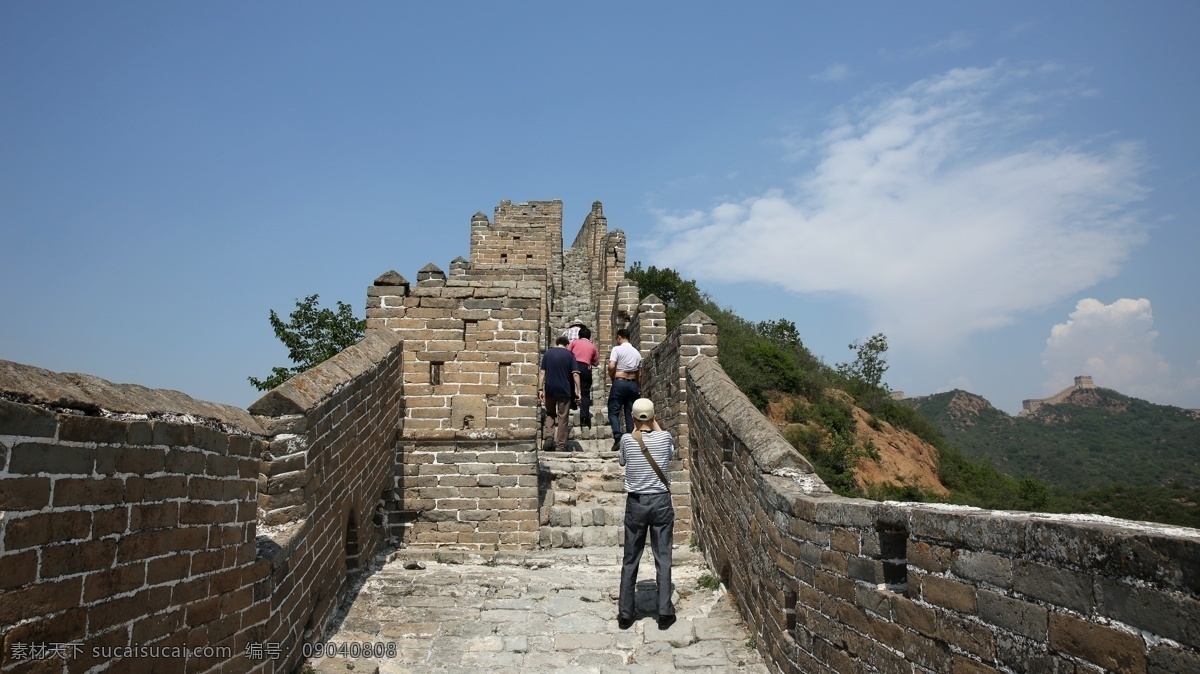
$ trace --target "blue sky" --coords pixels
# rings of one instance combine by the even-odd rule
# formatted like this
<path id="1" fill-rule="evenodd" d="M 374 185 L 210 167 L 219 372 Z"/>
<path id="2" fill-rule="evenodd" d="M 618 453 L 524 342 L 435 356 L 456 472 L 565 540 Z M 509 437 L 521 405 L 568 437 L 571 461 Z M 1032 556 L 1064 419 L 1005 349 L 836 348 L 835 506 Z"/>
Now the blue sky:
<path id="1" fill-rule="evenodd" d="M 198 398 L 245 406 L 259 396 L 245 381 L 287 361 L 265 318 L 313 292 L 363 311 L 366 285 L 389 268 L 413 279 L 418 268 L 468 254 L 470 216 L 503 200 L 563 199 L 569 242 L 595 199 L 629 239 L 629 260 L 675 267 L 748 319 L 794 319 L 807 346 L 831 363 L 849 359 L 848 342 L 883 330 L 891 340 L 889 385 L 915 395 L 962 386 L 1013 412 L 1023 399 L 1053 393 L 1076 375 L 1157 402 L 1200 408 L 1200 195 L 1199 4 L 1090 2 L 802 4 L 612 3 L 10 3 L 0 12 L 0 359 L 187 392 Z"/>

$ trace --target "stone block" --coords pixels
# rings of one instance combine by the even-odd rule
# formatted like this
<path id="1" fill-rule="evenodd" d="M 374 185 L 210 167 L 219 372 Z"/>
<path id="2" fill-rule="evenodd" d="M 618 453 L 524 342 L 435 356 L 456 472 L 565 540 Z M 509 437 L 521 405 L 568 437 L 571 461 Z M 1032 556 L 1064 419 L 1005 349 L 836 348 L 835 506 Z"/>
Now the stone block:
<path id="1" fill-rule="evenodd" d="M 54 482 L 54 506 L 65 507 L 87 505 L 105 505 L 122 503 L 125 496 L 125 482 L 120 478 L 60 478 Z M 0 490 L 0 501 L 9 489 L 13 481 L 5 481 L 5 489 Z"/>
<path id="2" fill-rule="evenodd" d="M 13 473 L 26 474 L 77 474 L 90 475 L 95 465 L 96 450 L 85 447 L 80 447 L 28 442 L 14 445 L 10 451 L 9 471 Z"/>
<path id="3" fill-rule="evenodd" d="M 31 584 L 36 580 L 38 572 L 38 559 L 36 550 L 29 550 L 13 554 L 11 546 L 8 546 L 8 553 L 0 556 L 0 590 L 7 590 Z"/>
<path id="4" fill-rule="evenodd" d="M 954 555 L 951 567 L 955 575 L 971 580 L 987 583 L 1002 588 L 1012 588 L 1012 560 L 1006 557 L 989 553 L 974 552 L 969 550 L 963 550 Z"/>
<path id="5" fill-rule="evenodd" d="M 984 589 L 979 589 L 977 595 L 978 616 L 984 622 L 1013 632 L 1017 634 L 1040 642 L 1046 640 L 1048 632 L 1048 610 L 1042 606 Z"/>
<path id="6" fill-rule="evenodd" d="M 1050 648 L 1080 658 L 1110 671 L 1130 672 L 1136 674 L 1146 672 L 1145 646 L 1142 637 L 1086 621 L 1071 615 L 1052 611 L 1049 620 L 1049 630 Z"/>
<path id="7" fill-rule="evenodd" d="M 55 414 L 47 410 L 31 405 L 21 404 L 0 399 L 0 435 L 4 435 L 51 438 L 55 436 L 58 424 Z"/>
<path id="8" fill-rule="evenodd" d="M 1021 560 L 1015 564 L 1013 589 L 1025 595 L 1086 614 L 1091 612 L 1093 601 L 1092 583 L 1091 578 L 1080 573 L 1043 564 Z"/>
<path id="9" fill-rule="evenodd" d="M 1165 637 L 1195 648 L 1200 648 L 1200 601 L 1182 594 L 1165 592 L 1149 586 L 1136 586 L 1106 578 L 1098 578 L 1097 583 L 1097 609 L 1100 614 L 1136 628 L 1142 629 L 1161 637 Z"/>
<path id="10" fill-rule="evenodd" d="M 110 444 L 123 444 L 126 439 L 127 425 L 122 422 L 101 417 L 70 415 L 63 415 L 60 419 L 59 440 L 63 442 L 88 442 Z"/>
<path id="11" fill-rule="evenodd" d="M 907 562 L 912 565 L 929 572 L 941 573 L 949 571 L 953 557 L 953 550 L 949 548 L 922 541 L 917 541 L 910 538 L 907 542 Z"/>
<path id="12" fill-rule="evenodd" d="M 976 590 L 974 586 L 953 580 L 920 573 L 918 587 L 919 597 L 925 602 L 964 613 L 976 613 Z"/>

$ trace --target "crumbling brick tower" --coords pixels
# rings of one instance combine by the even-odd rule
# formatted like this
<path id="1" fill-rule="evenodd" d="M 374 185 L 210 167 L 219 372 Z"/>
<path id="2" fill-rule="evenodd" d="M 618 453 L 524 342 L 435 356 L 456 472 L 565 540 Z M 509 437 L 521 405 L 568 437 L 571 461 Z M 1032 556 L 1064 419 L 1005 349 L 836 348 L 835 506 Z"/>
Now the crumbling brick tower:
<path id="1" fill-rule="evenodd" d="M 472 217 L 470 259 L 457 258 L 450 265 L 450 275 L 431 263 L 418 272 L 415 286 L 393 270 L 379 277 L 368 290 L 367 329 L 394 331 L 403 342 L 403 413 L 396 454 L 396 488 L 389 502 L 389 525 L 409 543 L 481 549 L 530 547 L 538 542 L 537 438 L 539 415 L 536 386 L 540 354 L 557 326 L 551 325 L 552 301 L 563 296 L 562 201 L 504 202 L 496 208 L 493 222 L 481 212 Z M 623 278 L 624 240 L 621 234 L 620 269 L 617 274 Z M 603 255 L 605 232 L 600 232 L 598 255 Z M 589 222 L 599 210 L 598 201 Z"/>

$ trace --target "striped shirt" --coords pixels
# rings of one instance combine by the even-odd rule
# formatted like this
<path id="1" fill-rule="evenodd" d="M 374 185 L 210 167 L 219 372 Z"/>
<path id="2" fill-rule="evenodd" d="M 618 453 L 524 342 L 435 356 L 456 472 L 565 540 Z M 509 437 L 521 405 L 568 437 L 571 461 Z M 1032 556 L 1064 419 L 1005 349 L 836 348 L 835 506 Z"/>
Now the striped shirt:
<path id="1" fill-rule="evenodd" d="M 626 493 L 648 494 L 669 492 L 669 485 L 664 485 L 647 461 L 632 433 L 625 433 L 621 438 L 618 458 L 621 465 L 626 467 L 624 485 Z M 678 456 L 670 433 L 664 430 L 643 432 L 642 437 L 647 449 L 669 481 L 668 462 Z"/>

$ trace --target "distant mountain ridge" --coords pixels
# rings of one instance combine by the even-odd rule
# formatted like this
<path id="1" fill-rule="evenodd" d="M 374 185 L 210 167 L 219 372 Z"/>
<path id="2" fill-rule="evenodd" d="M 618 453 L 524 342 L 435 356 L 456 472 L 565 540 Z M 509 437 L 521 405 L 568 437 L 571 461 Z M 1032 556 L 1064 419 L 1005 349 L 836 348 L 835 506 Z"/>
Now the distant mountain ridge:
<path id="1" fill-rule="evenodd" d="M 1011 417 L 977 394 L 959 390 L 906 400 L 942 432 L 950 444 L 969 456 L 989 458 L 999 470 L 1015 477 L 1031 475 L 1050 484 L 1082 489 L 1117 483 L 1200 488 L 1200 419 L 1194 411 L 1151 403 L 1108 389 L 1078 384 L 1073 389 L 1025 407 L 1021 415 Z"/>

